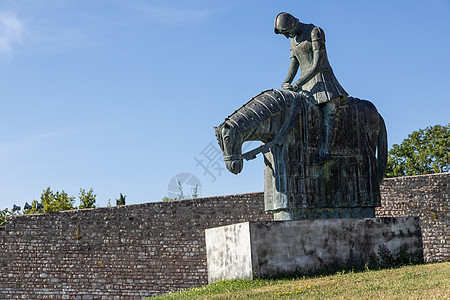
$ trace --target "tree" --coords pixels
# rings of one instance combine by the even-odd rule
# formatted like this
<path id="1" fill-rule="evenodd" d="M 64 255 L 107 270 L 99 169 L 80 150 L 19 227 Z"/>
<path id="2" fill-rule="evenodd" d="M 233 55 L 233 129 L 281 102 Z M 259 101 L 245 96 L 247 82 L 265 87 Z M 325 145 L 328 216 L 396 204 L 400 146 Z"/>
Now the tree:
<path id="1" fill-rule="evenodd" d="M 13 215 L 12 214 L 11 210 L 10 212 L 7 208 L 3 210 L 0 210 L 0 227 L 3 226 L 6 220 L 6 217 L 11 216 L 9 215 Z"/>
<path id="2" fill-rule="evenodd" d="M 194 199 L 198 198 L 199 194 L 199 188 L 197 183 L 196 185 L 193 189 L 192 187 L 192 198 Z"/>
<path id="3" fill-rule="evenodd" d="M 177 200 L 183 200 L 185 197 L 183 190 L 183 187 L 180 180 L 178 180 L 177 183 L 179 185 L 177 185 L 179 192 Z"/>
<path id="4" fill-rule="evenodd" d="M 162 199 L 162 201 L 173 201 L 182 200 L 186 197 L 183 190 L 183 187 L 180 181 L 177 181 L 178 185 L 179 194 L 174 198 L 170 198 L 166 196 L 165 195 Z M 193 199 L 194 199 L 198 198 L 199 194 L 199 189 L 198 184 L 193 188 L 191 188 L 192 195 L 191 193 L 191 195 Z"/>
<path id="5" fill-rule="evenodd" d="M 38 210 L 38 201 L 34 200 L 31 206 L 32 207 L 29 213 L 34 213 L 45 212 L 43 213 L 52 212 L 76 209 L 73 205 L 75 197 L 69 195 L 63 191 L 54 193 L 49 187 L 45 190 L 44 190 L 40 197 L 40 202 L 43 206 L 42 211 Z"/>
<path id="6" fill-rule="evenodd" d="M 78 208 L 73 205 L 76 197 L 70 196 L 63 191 L 54 193 L 49 186 L 46 190 L 44 190 L 40 197 L 40 201 L 33 200 L 31 205 L 26 203 L 22 212 L 16 212 L 16 214 L 31 214 L 52 212 L 77 209 Z M 84 189 L 80 188 L 79 196 L 78 197 L 80 201 L 80 205 L 78 209 L 91 208 L 95 208 L 96 196 L 92 188 L 88 192 Z M 14 208 L 11 212 L 7 209 L 3 209 L 5 210 L 0 210 L 0 226 L 4 223 L 7 216 L 14 214 Z M 125 197 L 121 195 L 124 201 Z"/>
<path id="7" fill-rule="evenodd" d="M 95 208 L 96 196 L 97 196 L 94 192 L 92 188 L 87 192 L 85 190 L 80 188 L 79 196 L 80 204 L 79 209 L 91 208 Z"/>
<path id="8" fill-rule="evenodd" d="M 73 206 L 74 200 L 75 202 L 75 197 L 69 195 L 63 190 L 59 192 L 54 193 L 49 186 L 46 190 L 44 190 L 40 197 L 40 201 L 34 200 L 31 205 L 31 209 L 23 212 L 26 214 L 43 213 L 70 210 L 77 209 Z"/>
<path id="9" fill-rule="evenodd" d="M 44 212 L 51 212 L 69 210 L 76 209 L 73 205 L 75 197 L 69 195 L 62 190 L 61 193 L 57 191 L 55 195 L 50 189 L 50 187 L 48 187 L 41 196 L 41 203 L 44 207 Z"/>
<path id="10" fill-rule="evenodd" d="M 400 145 L 394 144 L 392 148 L 388 153 L 388 160 L 387 164 L 386 177 L 394 177 L 427 174 L 446 172 L 450 172 L 450 123 L 446 126 L 437 125 L 416 131 L 413 131 Z"/>
<path id="11" fill-rule="evenodd" d="M 183 200 L 185 197 L 183 189 L 183 187 L 180 180 L 178 180 L 177 183 L 177 187 L 179 191 L 179 193 L 176 197 L 172 199 L 166 196 L 162 198 L 162 201 L 170 201 Z M 196 191 L 197 193 L 197 190 Z"/>
<path id="12" fill-rule="evenodd" d="M 126 196 L 122 195 L 122 193 L 120 193 L 120 198 L 118 199 L 116 199 L 116 204 L 117 206 L 124 205 L 126 204 L 125 200 Z"/>

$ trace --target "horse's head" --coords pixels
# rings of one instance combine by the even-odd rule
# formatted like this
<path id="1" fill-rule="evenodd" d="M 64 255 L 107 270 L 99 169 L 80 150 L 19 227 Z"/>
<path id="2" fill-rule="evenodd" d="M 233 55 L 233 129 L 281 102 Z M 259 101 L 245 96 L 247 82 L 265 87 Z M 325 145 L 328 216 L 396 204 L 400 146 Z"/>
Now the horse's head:
<path id="1" fill-rule="evenodd" d="M 243 167 L 243 160 L 241 156 L 242 152 L 242 137 L 238 130 L 226 121 L 219 126 L 214 128 L 217 139 L 222 151 L 227 169 L 234 174 L 237 174 L 241 172 Z"/>
<path id="2" fill-rule="evenodd" d="M 284 118 L 290 118 L 286 120 L 295 120 L 296 109 L 290 109 L 290 117 L 285 114 L 286 108 L 291 106 L 297 94 L 289 91 L 269 90 L 260 93 L 245 104 L 224 120 L 222 124 L 215 128 L 215 133 L 223 154 L 227 169 L 232 173 L 237 174 L 241 172 L 243 167 L 243 159 L 249 160 L 254 158 L 257 154 L 268 150 L 270 146 L 269 142 L 276 136 L 278 131 L 284 132 L 288 129 L 292 129 L 289 121 L 281 129 L 280 126 L 285 123 Z M 259 147 L 242 155 L 242 143 L 249 140 L 256 141 L 261 141 L 267 145 L 263 148 Z M 280 118 L 272 122 L 274 117 Z"/>

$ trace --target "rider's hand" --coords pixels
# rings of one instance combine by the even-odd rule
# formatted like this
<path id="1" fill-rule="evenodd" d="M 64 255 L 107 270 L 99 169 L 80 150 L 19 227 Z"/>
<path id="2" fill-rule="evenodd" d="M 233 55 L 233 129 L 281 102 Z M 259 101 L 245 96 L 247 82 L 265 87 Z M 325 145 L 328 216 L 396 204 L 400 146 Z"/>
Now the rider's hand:
<path id="1" fill-rule="evenodd" d="M 302 97 L 307 98 L 311 101 L 314 101 L 314 97 L 312 96 L 310 92 L 300 89 L 297 91 Z"/>
<path id="2" fill-rule="evenodd" d="M 292 86 L 291 84 L 292 90 L 293 91 L 297 92 L 301 90 L 301 87 L 300 87 L 295 84 L 293 84 Z"/>
<path id="3" fill-rule="evenodd" d="M 310 97 L 308 96 L 310 95 L 303 90 L 301 89 L 297 91 L 300 95 L 301 93 L 301 96 L 306 97 Z"/>
<path id="4" fill-rule="evenodd" d="M 283 90 L 287 90 L 294 91 L 293 86 L 289 83 L 286 82 L 281 85 L 281 86 Z"/>

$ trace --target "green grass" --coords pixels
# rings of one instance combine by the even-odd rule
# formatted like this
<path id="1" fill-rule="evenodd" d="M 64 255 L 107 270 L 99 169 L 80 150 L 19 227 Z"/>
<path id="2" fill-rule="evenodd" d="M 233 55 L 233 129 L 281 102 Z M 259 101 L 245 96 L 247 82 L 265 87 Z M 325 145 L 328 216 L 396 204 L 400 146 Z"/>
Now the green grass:
<path id="1" fill-rule="evenodd" d="M 406 266 L 398 268 L 375 270 L 367 270 L 362 272 L 342 271 L 333 275 L 296 278 L 290 279 L 270 279 L 258 278 L 254 280 L 243 280 L 223 281 L 201 287 L 157 297 L 151 298 L 152 300 L 181 299 L 294 299 L 302 298 L 309 299 L 432 299 L 450 299 L 450 261 L 445 262 Z"/>

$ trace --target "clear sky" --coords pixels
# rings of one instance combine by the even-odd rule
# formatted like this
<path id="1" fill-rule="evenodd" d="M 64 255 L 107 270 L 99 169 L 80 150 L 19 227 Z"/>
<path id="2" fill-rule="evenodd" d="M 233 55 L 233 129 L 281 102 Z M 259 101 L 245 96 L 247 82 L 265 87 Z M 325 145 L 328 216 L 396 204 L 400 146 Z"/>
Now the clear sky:
<path id="1" fill-rule="evenodd" d="M 1 105 L 0 132 L 0 208 L 7 208 L 37 199 L 49 185 L 53 191 L 63 191 L 76 196 L 80 188 L 94 188 L 99 206 L 105 206 L 110 198 L 113 205 L 120 192 L 127 196 L 127 204 L 158 201 L 167 194 L 169 183 L 176 174 L 191 173 L 201 182 L 201 196 L 208 196 L 263 191 L 263 162 L 261 157 L 245 163 L 242 174 L 234 175 L 227 171 L 217 155 L 217 145 L 212 127 L 221 123 L 223 119 L 262 90 L 279 88 L 286 75 L 289 63 L 289 40 L 273 33 L 273 20 L 279 12 L 288 11 L 305 23 L 312 23 L 323 28 L 326 34 L 329 59 L 337 78 L 350 95 L 372 101 L 386 120 L 390 145 L 401 142 L 412 131 L 437 124 L 446 125 L 450 120 L 450 0 L 316 1 L 224 1 L 206 0 L 184 1 L 106 0 L 0 0 L 0 101 Z"/>

